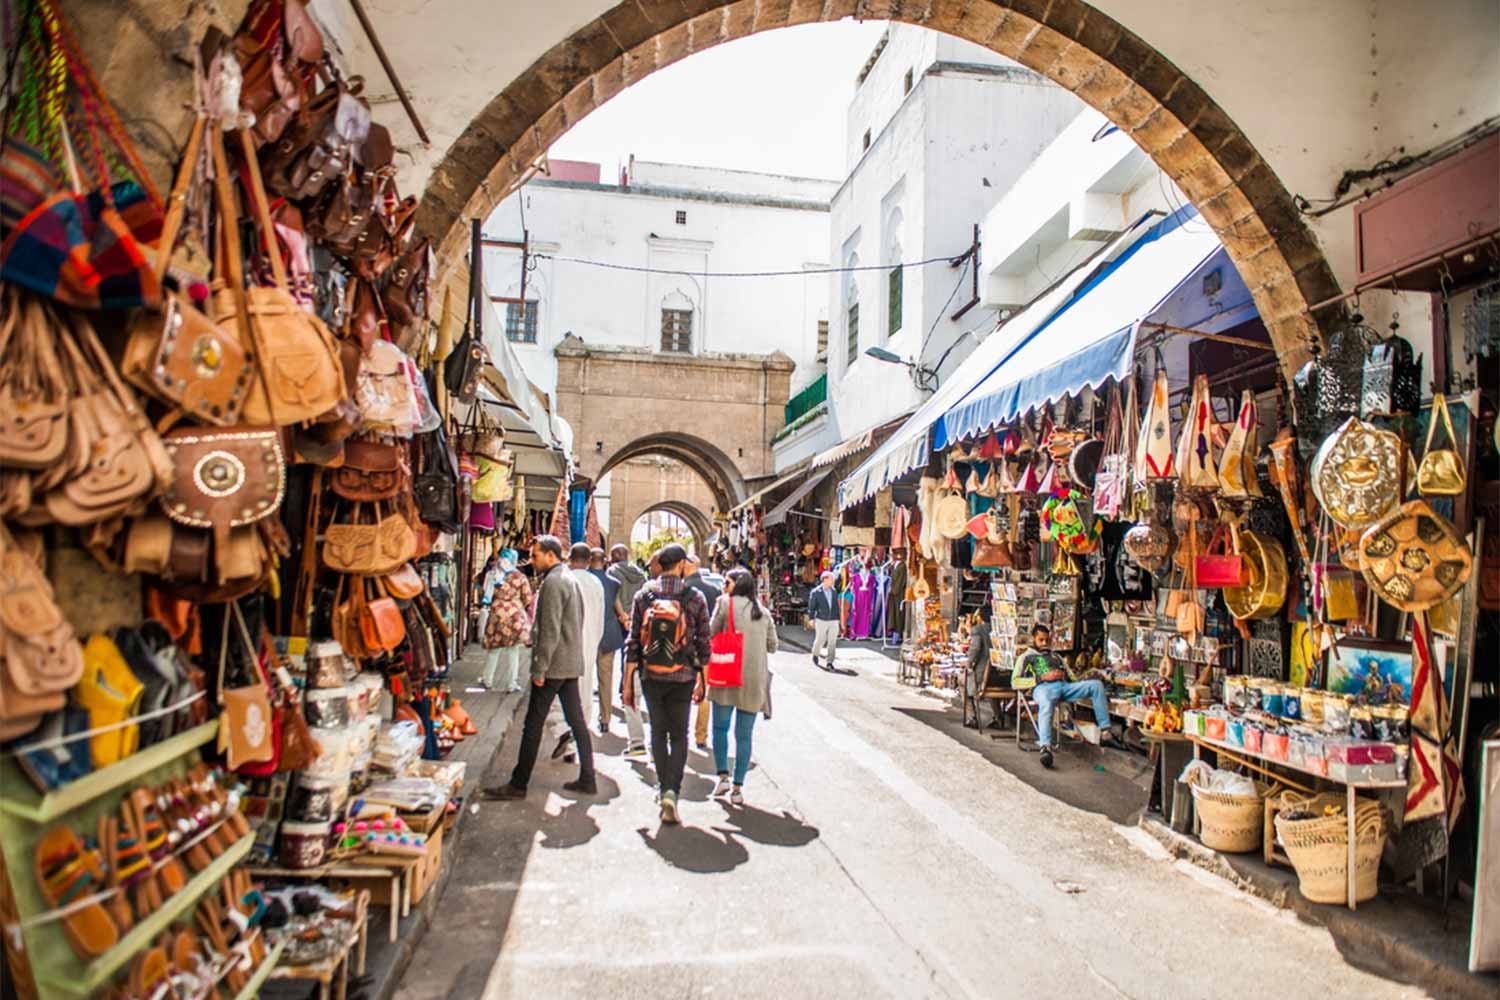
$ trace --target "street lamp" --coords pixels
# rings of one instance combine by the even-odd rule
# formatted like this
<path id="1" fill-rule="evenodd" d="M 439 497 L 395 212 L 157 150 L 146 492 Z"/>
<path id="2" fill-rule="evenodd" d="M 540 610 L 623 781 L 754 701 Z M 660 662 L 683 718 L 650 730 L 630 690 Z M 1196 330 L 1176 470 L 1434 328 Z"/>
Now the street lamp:
<path id="1" fill-rule="evenodd" d="M 906 367 L 910 371 L 914 384 L 923 391 L 935 391 L 937 373 L 912 361 L 907 360 L 888 350 L 880 347 L 871 347 L 866 349 L 865 355 L 882 362 L 900 365 Z"/>

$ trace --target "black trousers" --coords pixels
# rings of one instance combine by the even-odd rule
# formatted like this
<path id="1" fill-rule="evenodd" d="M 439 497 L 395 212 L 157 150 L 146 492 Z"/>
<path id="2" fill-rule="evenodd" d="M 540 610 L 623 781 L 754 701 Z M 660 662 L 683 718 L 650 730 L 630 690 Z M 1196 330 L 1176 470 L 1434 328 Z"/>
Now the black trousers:
<path id="1" fill-rule="evenodd" d="M 576 677 L 564 680 L 548 679 L 541 686 L 531 685 L 519 756 L 511 781 L 512 786 L 524 789 L 528 786 L 540 747 L 545 722 L 554 700 L 560 698 L 564 717 L 574 737 L 580 766 L 579 778 L 589 781 L 595 777 L 592 743 L 581 701 L 579 682 Z"/>
<path id="2" fill-rule="evenodd" d="M 680 793 L 689 747 L 689 731 L 693 704 L 692 697 L 695 687 L 693 683 L 642 679 L 642 687 L 650 717 L 652 753 L 660 790 Z"/>

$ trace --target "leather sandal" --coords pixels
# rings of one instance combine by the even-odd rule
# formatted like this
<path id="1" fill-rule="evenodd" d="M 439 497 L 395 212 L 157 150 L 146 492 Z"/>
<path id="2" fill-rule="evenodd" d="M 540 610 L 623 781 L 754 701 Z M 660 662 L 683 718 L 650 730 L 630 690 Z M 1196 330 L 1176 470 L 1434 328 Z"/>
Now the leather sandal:
<path id="1" fill-rule="evenodd" d="M 188 865 L 194 872 L 200 872 L 212 862 L 214 856 L 205 844 L 207 839 L 197 840 L 204 827 L 199 815 L 190 802 L 184 786 L 181 782 L 173 781 L 159 789 L 158 805 L 169 826 L 169 841 L 177 848 L 182 844 L 193 844 L 182 853 Z"/>
<path id="2" fill-rule="evenodd" d="M 143 871 L 149 869 L 149 861 L 141 851 L 134 849 L 132 841 L 122 848 L 120 826 L 117 816 L 111 812 L 106 812 L 97 820 L 97 839 L 106 877 L 105 884 L 116 892 L 103 904 L 121 934 L 128 932 L 135 923 L 127 891 L 133 880 Z"/>
<path id="3" fill-rule="evenodd" d="M 58 826 L 47 831 L 36 846 L 33 865 L 37 886 L 47 905 L 56 908 L 63 908 L 105 888 L 105 876 L 96 852 L 89 849 L 71 828 Z M 119 941 L 120 931 L 104 907 L 98 903 L 91 903 L 61 919 L 65 934 L 77 954 L 84 958 L 94 958 L 106 952 Z"/>
<path id="4" fill-rule="evenodd" d="M 225 825 L 218 824 L 223 809 L 209 794 L 212 778 L 206 780 L 194 779 L 183 788 L 192 816 L 200 832 L 209 831 L 201 842 L 212 858 L 217 858 L 234 844 L 234 833 Z"/>
<path id="5" fill-rule="evenodd" d="M 136 788 L 129 797 L 130 812 L 134 818 L 133 833 L 138 836 L 157 865 L 157 873 L 167 897 L 183 889 L 188 881 L 188 876 L 181 863 L 171 852 L 166 826 L 157 807 L 155 795 L 147 788 Z"/>
<path id="6" fill-rule="evenodd" d="M 151 947 L 138 955 L 131 965 L 128 988 L 133 996 L 158 1000 L 177 997 L 170 978 L 171 967 L 167 952 L 161 947 Z"/>

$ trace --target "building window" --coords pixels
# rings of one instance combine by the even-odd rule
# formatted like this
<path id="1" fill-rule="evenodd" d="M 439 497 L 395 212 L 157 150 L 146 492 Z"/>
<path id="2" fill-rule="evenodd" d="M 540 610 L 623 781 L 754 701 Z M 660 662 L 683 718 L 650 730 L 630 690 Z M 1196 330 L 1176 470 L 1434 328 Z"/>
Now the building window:
<path id="1" fill-rule="evenodd" d="M 829 323 L 825 320 L 819 320 L 817 324 L 816 355 L 817 359 L 826 361 L 829 343 Z"/>
<path id="2" fill-rule="evenodd" d="M 693 311 L 689 309 L 677 309 L 663 308 L 661 314 L 661 351 L 676 353 L 691 353 Z"/>
<path id="3" fill-rule="evenodd" d="M 863 135 L 863 150 L 868 150 L 871 144 L 871 131 L 867 129 Z"/>
<path id="4" fill-rule="evenodd" d="M 903 266 L 899 263 L 888 272 L 888 336 L 894 336 L 902 328 L 903 302 Z"/>
<path id="5" fill-rule="evenodd" d="M 516 343 L 533 344 L 537 343 L 538 316 L 538 301 L 528 299 L 524 304 L 513 302 L 507 304 L 505 332 L 507 340 Z"/>
<path id="6" fill-rule="evenodd" d="M 858 356 L 859 348 L 859 304 L 856 299 L 849 304 L 846 315 L 846 369 L 851 366 Z"/>
<path id="7" fill-rule="evenodd" d="M 675 214 L 675 221 L 677 225 L 685 225 L 687 221 L 687 214 L 685 210 L 678 210 Z"/>
<path id="8" fill-rule="evenodd" d="M 909 68 L 905 73 L 904 82 L 904 93 L 909 93 L 912 89 L 914 81 L 914 74 L 913 70 Z"/>

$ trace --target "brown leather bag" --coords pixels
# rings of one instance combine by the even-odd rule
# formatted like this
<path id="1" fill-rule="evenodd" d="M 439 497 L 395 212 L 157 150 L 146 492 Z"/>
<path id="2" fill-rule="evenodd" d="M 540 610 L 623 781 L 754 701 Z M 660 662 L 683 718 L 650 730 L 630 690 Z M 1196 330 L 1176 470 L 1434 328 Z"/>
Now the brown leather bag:
<path id="1" fill-rule="evenodd" d="M 344 458 L 341 466 L 332 470 L 331 479 L 334 492 L 346 499 L 358 501 L 373 501 L 390 499 L 405 488 L 409 480 L 405 448 L 402 444 L 382 442 L 365 438 L 352 438 L 344 443 Z"/>
<path id="2" fill-rule="evenodd" d="M 381 576 L 392 572 L 416 556 L 417 540 L 411 527 L 402 515 L 393 511 L 382 516 L 383 504 L 378 501 L 372 505 L 375 519 L 373 523 L 362 520 L 365 504 L 355 502 L 351 523 L 332 523 L 325 534 L 322 556 L 325 566 L 338 572 L 366 576 Z"/>
<path id="3" fill-rule="evenodd" d="M 360 623 L 360 614 L 364 599 L 362 579 L 351 576 L 342 576 L 335 593 L 330 623 L 332 636 L 340 645 L 345 653 L 352 657 L 361 658 L 371 655 L 365 648 Z M 355 585 L 351 589 L 351 580 Z"/>
<path id="4" fill-rule="evenodd" d="M 372 655 L 393 652 L 405 641 L 406 635 L 405 623 L 400 608 L 394 599 L 388 596 L 371 599 L 366 598 L 360 608 L 359 625 L 364 646 Z M 355 582 L 355 587 L 362 590 L 369 581 L 362 580 Z"/>
<path id="5" fill-rule="evenodd" d="M 69 391 L 50 346 L 51 334 L 47 331 L 40 306 L 23 296 L 16 286 L 6 285 L 0 298 L 0 414 L 5 430 L 0 436 L 0 465 L 42 470 L 62 460 L 69 446 Z"/>
<path id="6" fill-rule="evenodd" d="M 246 399 L 242 417 L 246 423 L 285 425 L 311 421 L 334 408 L 348 394 L 334 338 L 320 319 L 305 310 L 291 294 L 249 134 L 240 130 L 250 184 L 249 191 L 274 278 L 274 287 L 244 289 L 237 260 L 239 254 L 236 219 L 230 219 L 225 226 L 229 246 L 226 255 L 235 310 L 232 319 L 246 343 L 253 344 L 260 371 Z M 210 143 L 215 160 L 216 185 L 228 187 L 227 161 L 217 131 Z M 230 316 L 215 317 L 222 324 L 230 321 Z"/>
<path id="7" fill-rule="evenodd" d="M 428 304 L 428 282 L 432 269 L 432 254 L 430 240 L 425 239 L 400 256 L 389 273 L 389 280 L 382 293 L 382 299 L 394 336 L 399 337 L 410 326 L 426 319 Z"/>
<path id="8" fill-rule="evenodd" d="M 0 649 L 4 655 L 0 659 L 0 739 L 10 739 L 35 729 L 45 713 L 63 708 L 69 689 L 80 680 L 84 669 L 83 653 L 75 634 L 56 603 L 50 582 L 35 560 L 18 546 L 10 533 L 0 523 Z"/>
<path id="9" fill-rule="evenodd" d="M 388 594 L 399 600 L 412 600 L 425 591 L 425 584 L 421 576 L 408 562 L 383 578 L 383 585 Z"/>
<path id="10" fill-rule="evenodd" d="M 180 525 L 211 530 L 217 544 L 227 543 L 231 529 L 251 525 L 278 512 L 285 490 L 285 463 L 278 431 L 269 427 L 242 427 L 220 430 L 186 427 L 169 431 L 163 440 L 174 464 L 175 476 L 160 501 L 167 516 Z"/>
<path id="11" fill-rule="evenodd" d="M 182 409 L 199 421 L 217 425 L 236 424 L 255 372 L 232 328 L 217 326 L 212 319 L 197 309 L 187 297 L 166 289 L 160 310 L 137 311 L 128 329 L 128 337 L 121 364 L 121 374 L 139 389 Z M 194 123 L 165 218 L 156 267 L 158 285 L 165 278 L 198 162 L 205 121 L 201 115 Z M 220 211 L 224 218 L 232 218 L 232 207 L 226 207 L 221 200 Z"/>
<path id="12" fill-rule="evenodd" d="M 288 124 L 285 131 L 270 149 L 265 159 L 267 185 L 272 192 L 296 200 L 310 200 L 321 196 L 333 182 L 347 173 L 353 164 L 356 149 L 367 140 L 370 122 L 370 108 L 358 95 L 362 85 L 356 77 L 349 84 L 339 81 L 324 89 L 304 105 Z"/>

